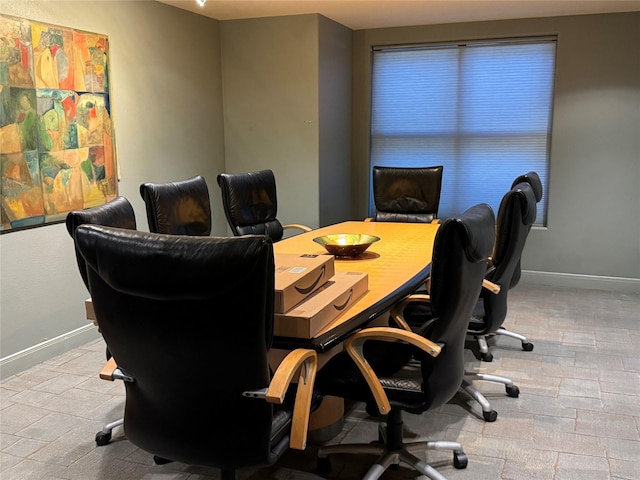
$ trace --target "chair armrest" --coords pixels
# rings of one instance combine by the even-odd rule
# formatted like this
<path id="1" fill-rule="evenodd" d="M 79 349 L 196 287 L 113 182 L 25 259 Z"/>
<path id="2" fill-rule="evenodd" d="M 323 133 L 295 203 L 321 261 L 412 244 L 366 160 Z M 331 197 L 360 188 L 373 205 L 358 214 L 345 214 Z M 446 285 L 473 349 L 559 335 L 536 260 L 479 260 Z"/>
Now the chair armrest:
<path id="1" fill-rule="evenodd" d="M 298 229 L 303 231 L 304 232 L 308 232 L 312 230 L 311 228 L 304 225 L 298 224 L 288 224 L 283 226 L 283 230 L 290 229 Z"/>
<path id="2" fill-rule="evenodd" d="M 501 289 L 500 285 L 494 283 L 486 279 L 483 279 L 482 284 L 483 287 L 488 290 L 492 293 L 497 295 L 498 294 L 499 294 Z"/>
<path id="3" fill-rule="evenodd" d="M 364 222 L 372 222 L 374 221 L 372 217 L 368 217 L 364 219 Z"/>
<path id="4" fill-rule="evenodd" d="M 120 380 L 127 382 L 134 382 L 134 378 L 127 374 L 119 368 L 114 358 L 112 356 L 107 362 L 101 371 L 99 375 L 101 379 L 109 381 Z"/>
<path id="5" fill-rule="evenodd" d="M 405 307 L 410 303 L 430 303 L 430 295 L 426 294 L 412 294 L 402 300 L 393 306 L 390 312 L 391 316 L 398 326 L 407 331 L 411 332 L 412 328 L 408 325 L 404 318 L 403 313 Z"/>
<path id="6" fill-rule="evenodd" d="M 304 349 L 296 349 L 288 354 L 279 365 L 271 381 L 266 394 L 266 400 L 271 403 L 281 404 L 284 400 L 285 395 L 295 373 L 300 370 L 293 414 L 290 439 L 290 448 L 301 450 L 306 449 L 306 443 L 313 390 L 317 369 L 317 354 L 314 350 Z"/>
<path id="7" fill-rule="evenodd" d="M 388 398 L 377 376 L 365 358 L 363 352 L 363 345 L 368 340 L 374 340 L 392 342 L 400 340 L 406 342 L 419 348 L 431 356 L 436 357 L 441 351 L 441 346 L 413 332 L 389 327 L 370 327 L 362 330 L 356 333 L 348 339 L 345 345 L 346 350 L 358 367 L 365 379 L 373 395 L 379 410 L 381 414 L 388 414 L 391 408 Z"/>
<path id="8" fill-rule="evenodd" d="M 98 324 L 91 298 L 89 298 L 85 300 L 85 311 L 87 320 L 91 320 L 94 325 L 98 327 Z"/>
<path id="9" fill-rule="evenodd" d="M 102 369 L 99 374 L 100 379 L 111 381 L 115 381 L 114 373 L 118 367 L 113 356 L 107 362 Z"/>

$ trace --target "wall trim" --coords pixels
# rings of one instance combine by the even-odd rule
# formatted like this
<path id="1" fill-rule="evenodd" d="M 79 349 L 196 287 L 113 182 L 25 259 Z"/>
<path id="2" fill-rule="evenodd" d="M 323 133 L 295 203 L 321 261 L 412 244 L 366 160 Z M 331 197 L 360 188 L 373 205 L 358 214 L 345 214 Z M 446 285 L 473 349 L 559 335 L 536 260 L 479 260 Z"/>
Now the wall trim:
<path id="1" fill-rule="evenodd" d="M 4 379 L 72 349 L 83 345 L 100 337 L 97 327 L 91 323 L 35 345 L 5 357 L 0 358 L 0 379 Z"/>
<path id="2" fill-rule="evenodd" d="M 545 285 L 561 287 L 585 289 L 612 291 L 623 293 L 640 294 L 640 278 L 613 277 L 563 273 L 523 270 L 521 280 L 524 283 L 536 285 Z"/>

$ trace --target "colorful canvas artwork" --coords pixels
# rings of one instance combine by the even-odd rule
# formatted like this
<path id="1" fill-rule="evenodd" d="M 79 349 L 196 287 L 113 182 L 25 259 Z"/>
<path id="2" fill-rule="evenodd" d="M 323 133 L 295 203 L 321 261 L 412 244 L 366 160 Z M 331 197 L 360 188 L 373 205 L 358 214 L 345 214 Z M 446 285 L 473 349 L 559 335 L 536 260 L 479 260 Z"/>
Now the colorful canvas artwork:
<path id="1" fill-rule="evenodd" d="M 0 169 L 1 233 L 63 220 L 69 211 L 103 204 L 117 196 L 117 178 L 114 133 L 110 109 L 109 72 L 109 45 L 107 36 L 13 17 L 0 15 Z"/>

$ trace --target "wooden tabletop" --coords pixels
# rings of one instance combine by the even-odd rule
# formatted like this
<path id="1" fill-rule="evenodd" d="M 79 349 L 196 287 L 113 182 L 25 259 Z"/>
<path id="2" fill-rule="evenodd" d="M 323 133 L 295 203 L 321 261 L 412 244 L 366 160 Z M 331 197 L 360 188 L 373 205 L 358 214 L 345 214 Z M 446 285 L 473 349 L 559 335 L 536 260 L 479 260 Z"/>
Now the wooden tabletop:
<path id="1" fill-rule="evenodd" d="M 274 253 L 309 254 L 328 254 L 322 246 L 313 242 L 313 238 L 324 235 L 342 233 L 370 234 L 380 237 L 380 241 L 373 243 L 361 257 L 354 259 L 335 259 L 335 271 L 355 271 L 368 273 L 369 291 L 340 316 L 322 330 L 312 339 L 278 337 L 274 338 L 274 346 L 280 348 L 311 347 L 321 352 L 325 351 L 339 343 L 351 333 L 367 324 L 390 309 L 394 304 L 419 287 L 428 278 L 434 239 L 439 225 L 435 224 L 350 221 L 325 227 L 284 239 L 274 244 Z"/>

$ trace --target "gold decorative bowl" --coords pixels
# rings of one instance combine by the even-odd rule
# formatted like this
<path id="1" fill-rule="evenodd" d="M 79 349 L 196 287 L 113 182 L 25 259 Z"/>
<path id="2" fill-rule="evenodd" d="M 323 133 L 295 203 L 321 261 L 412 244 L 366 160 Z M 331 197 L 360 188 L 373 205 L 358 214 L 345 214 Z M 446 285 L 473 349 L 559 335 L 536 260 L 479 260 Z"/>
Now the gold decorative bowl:
<path id="1" fill-rule="evenodd" d="M 380 238 L 376 236 L 364 234 L 332 234 L 314 238 L 313 241 L 323 246 L 329 253 L 339 257 L 357 257 L 366 251 L 371 244 L 380 240 Z"/>

